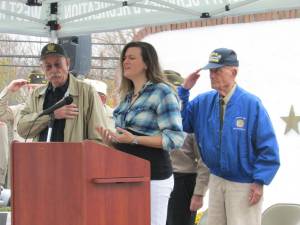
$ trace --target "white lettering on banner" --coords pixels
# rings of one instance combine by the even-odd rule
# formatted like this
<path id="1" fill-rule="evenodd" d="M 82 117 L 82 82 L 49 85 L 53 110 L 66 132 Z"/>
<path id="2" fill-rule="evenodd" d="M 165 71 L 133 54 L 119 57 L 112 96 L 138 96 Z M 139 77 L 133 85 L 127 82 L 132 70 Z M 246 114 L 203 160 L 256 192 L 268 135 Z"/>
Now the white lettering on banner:
<path id="1" fill-rule="evenodd" d="M 141 8 L 133 5 L 132 7 L 128 6 L 122 7 L 116 9 L 101 13 L 101 17 L 100 15 L 94 15 L 88 18 L 91 19 L 99 18 L 120 17 L 134 15 L 135 15 L 143 13 L 149 13 L 157 11 L 153 9 Z M 71 7 L 74 5 L 69 4 L 64 6 L 64 10 L 63 19 L 65 19 L 79 15 L 83 13 L 96 11 L 97 10 L 111 6 L 111 4 L 103 3 L 89 2 L 91 3 L 85 3 L 83 4 L 88 4 L 88 7 L 80 5 L 84 3 L 75 4 L 80 6 L 78 11 L 76 7 Z M 201 4 L 201 0 L 168 0 L 167 2 L 183 7 L 185 7 L 190 8 L 194 6 L 198 6 Z M 167 7 L 158 3 L 152 2 L 150 3 L 148 0 L 143 3 L 143 5 L 149 5 L 159 7 Z M 85 8 L 82 11 L 81 8 Z"/>
<path id="2" fill-rule="evenodd" d="M 6 2 L 4 1 L 3 3 L 2 1 L 0 5 L 1 9 L 5 9 L 6 7 Z M 2 14 L 0 14 L 0 19 L 3 20 L 5 20 L 5 14 L 0 13 Z"/>
<path id="3" fill-rule="evenodd" d="M 93 11 L 94 10 L 96 11 L 101 9 L 100 3 L 98 2 L 96 2 L 95 5 L 91 4 L 89 4 L 88 11 L 89 12 Z M 92 21 L 93 20 L 98 19 L 100 18 L 99 14 L 96 14 L 90 17 Z"/>
<path id="4" fill-rule="evenodd" d="M 131 7 L 121 7 L 126 11 L 125 15 L 131 15 L 132 13 Z"/>
<path id="5" fill-rule="evenodd" d="M 82 13 L 87 13 L 88 11 L 88 3 L 82 3 L 81 7 L 82 9 Z"/>
<path id="6" fill-rule="evenodd" d="M 109 11 L 108 12 L 109 16 L 111 17 L 115 17 L 116 15 L 116 10 L 111 10 Z"/>
<path id="7" fill-rule="evenodd" d="M 177 5 L 180 6 L 185 6 L 184 0 L 177 0 Z"/>
<path id="8" fill-rule="evenodd" d="M 205 3 L 208 5 L 213 5 L 226 4 L 230 4 L 240 2 L 247 1 L 245 0 L 205 0 Z"/>
<path id="9" fill-rule="evenodd" d="M 62 19 L 72 18 L 72 17 L 87 13 L 91 13 L 95 11 L 107 8 L 113 6 L 114 4 L 99 1 L 97 2 L 83 2 L 75 4 L 70 3 L 68 4 L 59 4 L 59 13 L 59 18 Z M 153 9 L 141 8 L 134 5 L 128 6 L 121 6 L 120 4 L 118 8 L 93 15 L 76 20 L 77 21 L 88 20 L 86 21 L 104 18 L 109 18 L 129 16 L 133 16 L 141 14 L 154 12 L 155 13 L 159 11 Z M 3 0 L 5 1 L 0 1 L 0 5 L 1 9 L 7 11 L 18 14 L 32 17 L 37 18 L 41 18 L 41 7 L 30 7 L 21 2 L 12 2 L 8 0 Z M 196 10 L 200 10 L 198 6 L 213 5 L 221 5 L 234 3 L 239 2 L 248 1 L 246 0 L 165 0 L 167 3 L 176 5 L 180 7 L 185 7 L 191 9 L 197 6 Z M 13 20 L 24 21 L 24 19 L 18 17 L 5 15 L 5 13 L 0 13 L 0 20 Z M 168 7 L 158 3 L 146 0 L 139 4 L 159 7 L 168 8 Z M 43 15 L 46 17 L 48 15 Z"/>
<path id="10" fill-rule="evenodd" d="M 199 6 L 200 5 L 200 1 L 196 0 L 192 0 L 192 5 L 195 6 Z"/>
<path id="11" fill-rule="evenodd" d="M 185 3 L 185 7 L 189 7 L 188 8 L 192 7 L 192 4 L 191 0 L 187 0 L 186 5 Z"/>
<path id="12" fill-rule="evenodd" d="M 65 18 L 68 18 L 72 16 L 72 14 L 71 7 L 64 7 L 64 14 Z"/>
<path id="13" fill-rule="evenodd" d="M 9 2 L 9 6 L 12 12 L 16 12 L 15 5 L 18 3 L 14 2 Z M 10 18 L 12 21 L 15 17 L 14 16 L 10 16 Z"/>
<path id="14" fill-rule="evenodd" d="M 0 4 L 1 9 L 12 13 L 18 14 L 21 16 L 27 16 L 36 18 L 40 18 L 41 14 L 41 8 L 39 7 L 30 7 L 24 4 L 25 3 L 17 2 L 5 1 L 1 1 Z M 0 20 L 12 20 L 25 21 L 25 19 L 15 16 L 10 16 L 6 15 L 3 13 L 1 13 L 0 16 Z"/>
<path id="15" fill-rule="evenodd" d="M 71 14 L 72 16 L 76 16 L 79 15 L 80 11 L 79 13 L 79 5 L 74 5 L 76 4 L 72 5 L 71 9 L 72 8 Z"/>
<path id="16" fill-rule="evenodd" d="M 6 7 L 5 8 L 6 4 L 6 1 L 2 1 L 0 5 L 1 5 L 1 9 L 5 9 Z"/>
<path id="17" fill-rule="evenodd" d="M 141 8 L 137 7 L 133 7 L 134 14 L 141 14 Z"/>
<path id="18" fill-rule="evenodd" d="M 142 10 L 146 13 L 150 13 L 151 11 L 151 9 L 149 9 L 143 8 Z M 150 5 L 148 0 L 146 0 L 144 3 L 144 5 Z"/>

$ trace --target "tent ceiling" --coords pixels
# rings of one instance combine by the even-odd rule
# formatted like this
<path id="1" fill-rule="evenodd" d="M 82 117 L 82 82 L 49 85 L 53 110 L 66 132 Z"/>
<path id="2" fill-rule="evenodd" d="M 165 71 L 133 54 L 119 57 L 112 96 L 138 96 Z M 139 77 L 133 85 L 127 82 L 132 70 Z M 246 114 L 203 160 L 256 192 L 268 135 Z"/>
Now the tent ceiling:
<path id="1" fill-rule="evenodd" d="M 60 37 L 85 34 L 110 31 L 150 25 L 155 25 L 173 23 L 195 20 L 208 16 L 213 17 L 219 17 L 227 15 L 231 16 L 272 11 L 277 10 L 296 9 L 300 8 L 300 0 L 130 0 L 126 1 L 116 0 L 100 0 L 96 1 L 88 0 L 34 0 L 42 3 L 42 6 L 26 6 L 26 0 L 0 0 L 0 32 L 48 37 L 54 35 Z M 54 25 L 51 31 L 48 21 L 53 21 Z M 54 4 L 57 3 L 57 11 Z M 61 28 L 56 30 L 59 26 Z"/>

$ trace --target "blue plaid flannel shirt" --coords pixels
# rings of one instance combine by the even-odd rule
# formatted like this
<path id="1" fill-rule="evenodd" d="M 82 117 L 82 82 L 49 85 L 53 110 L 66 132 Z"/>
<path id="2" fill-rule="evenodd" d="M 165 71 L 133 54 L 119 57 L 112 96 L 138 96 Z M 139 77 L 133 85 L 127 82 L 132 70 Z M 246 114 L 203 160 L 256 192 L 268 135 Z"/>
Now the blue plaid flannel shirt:
<path id="1" fill-rule="evenodd" d="M 114 111 L 114 116 L 116 127 L 120 127 L 124 129 L 129 129 L 147 136 L 162 135 L 162 141 L 163 149 L 166 150 L 179 149 L 182 145 L 184 141 L 185 135 L 182 128 L 182 120 L 180 110 L 179 99 L 173 90 L 167 85 L 163 83 L 155 83 L 148 81 L 140 91 L 139 96 L 132 105 L 131 102 L 133 92 L 129 93 L 116 109 Z"/>

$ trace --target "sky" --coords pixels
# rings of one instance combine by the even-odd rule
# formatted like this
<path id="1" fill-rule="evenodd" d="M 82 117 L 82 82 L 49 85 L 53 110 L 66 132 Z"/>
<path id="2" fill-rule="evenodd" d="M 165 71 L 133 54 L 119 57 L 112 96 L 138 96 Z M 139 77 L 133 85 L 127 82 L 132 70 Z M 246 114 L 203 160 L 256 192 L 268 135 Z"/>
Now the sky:
<path id="1" fill-rule="evenodd" d="M 276 203 L 296 203 L 300 204 L 300 181 L 299 177 L 300 165 L 300 136 L 294 129 L 284 134 L 287 124 L 280 118 L 289 116 L 292 105 L 296 116 L 300 116 L 300 71 L 297 66 L 300 66 L 300 47 L 299 43 L 300 37 L 300 19 L 290 19 L 288 20 L 281 20 L 243 24 L 223 25 L 164 32 L 155 34 L 145 37 L 143 41 L 151 43 L 157 50 L 163 69 L 171 69 L 180 73 L 185 77 L 192 72 L 199 68 L 203 67 L 208 61 L 208 56 L 214 49 L 222 47 L 234 49 L 237 53 L 240 64 L 237 80 L 238 85 L 259 97 L 262 101 L 268 112 L 273 123 L 278 140 L 280 149 L 281 166 L 272 183 L 264 188 L 264 209 Z M 203 92 L 210 90 L 210 82 L 208 73 L 203 71 L 199 80 L 191 92 L 191 98 Z M 296 126 L 300 132 L 300 121 Z"/>

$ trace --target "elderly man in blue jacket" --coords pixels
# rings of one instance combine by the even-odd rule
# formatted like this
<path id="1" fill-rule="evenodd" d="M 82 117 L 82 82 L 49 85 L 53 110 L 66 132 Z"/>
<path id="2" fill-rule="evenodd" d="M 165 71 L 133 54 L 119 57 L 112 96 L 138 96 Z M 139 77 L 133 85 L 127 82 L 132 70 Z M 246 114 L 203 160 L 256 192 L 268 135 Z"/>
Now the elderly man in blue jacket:
<path id="1" fill-rule="evenodd" d="M 213 51 L 210 55 L 208 64 L 203 69 L 209 69 L 210 73 L 211 85 L 214 90 L 201 94 L 189 102 L 189 91 L 195 84 L 200 76 L 200 69 L 189 75 L 185 80 L 183 86 L 177 89 L 182 102 L 183 127 L 186 132 L 194 133 L 203 159 L 211 173 L 209 184 L 209 198 L 208 225 L 261 225 L 261 210 L 263 191 L 263 186 L 270 184 L 279 167 L 279 150 L 274 130 L 268 114 L 259 98 L 239 87 L 235 81 L 238 71 L 239 62 L 236 54 L 232 49 L 221 48 Z"/>

